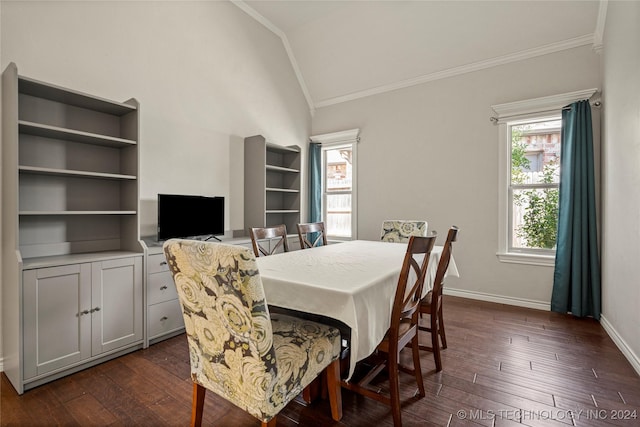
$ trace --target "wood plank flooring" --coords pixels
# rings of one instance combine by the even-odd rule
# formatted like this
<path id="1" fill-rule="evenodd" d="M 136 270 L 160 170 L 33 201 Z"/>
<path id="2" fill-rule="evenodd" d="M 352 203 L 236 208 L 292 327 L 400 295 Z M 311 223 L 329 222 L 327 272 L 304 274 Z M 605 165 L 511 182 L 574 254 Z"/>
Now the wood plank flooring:
<path id="1" fill-rule="evenodd" d="M 553 313 L 445 296 L 444 305 L 448 347 L 443 353 L 444 371 L 435 374 L 432 354 L 424 352 L 421 360 L 427 394 L 425 398 L 417 398 L 415 382 L 411 376 L 402 373 L 403 426 L 473 426 L 506 427 L 519 425 L 536 426 L 640 426 L 640 378 L 597 322 Z M 179 336 L 150 347 L 36 388 L 18 397 L 3 373 L 0 385 L 0 426 L 186 426 L 190 419 L 192 383 L 189 378 L 190 366 L 185 336 Z M 390 409 L 379 403 L 343 390 L 344 419 L 338 424 L 331 419 L 328 401 L 321 400 L 308 406 L 300 400 L 294 401 L 281 412 L 277 420 L 279 426 L 392 426 Z M 220 426 L 259 426 L 258 421 L 212 393 L 207 393 L 203 425 Z M 378 383 L 383 392 L 387 389 L 384 379 Z"/>

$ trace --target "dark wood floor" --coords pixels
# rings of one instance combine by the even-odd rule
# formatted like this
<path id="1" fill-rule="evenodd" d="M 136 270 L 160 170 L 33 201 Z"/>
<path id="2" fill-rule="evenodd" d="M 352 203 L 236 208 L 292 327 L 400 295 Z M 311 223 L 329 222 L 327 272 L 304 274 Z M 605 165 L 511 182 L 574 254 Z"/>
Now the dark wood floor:
<path id="1" fill-rule="evenodd" d="M 402 374 L 403 426 L 513 426 L 522 424 L 532 426 L 640 426 L 640 378 L 597 322 L 558 314 L 445 296 L 445 317 L 449 348 L 443 352 L 444 371 L 435 374 L 432 354 L 424 353 L 422 361 L 427 397 L 420 399 L 413 396 L 416 388 L 411 376 Z M 0 425 L 131 426 L 183 426 L 189 424 L 192 386 L 189 376 L 189 360 L 185 337 L 179 336 L 145 349 L 31 390 L 19 397 L 3 374 L 1 384 Z M 344 418 L 339 424 L 331 420 L 328 402 L 322 400 L 309 405 L 294 400 L 277 418 L 279 426 L 390 426 L 392 421 L 389 409 L 374 401 L 343 391 Z M 204 424 L 222 426 L 257 426 L 260 422 L 210 392 L 206 397 Z"/>

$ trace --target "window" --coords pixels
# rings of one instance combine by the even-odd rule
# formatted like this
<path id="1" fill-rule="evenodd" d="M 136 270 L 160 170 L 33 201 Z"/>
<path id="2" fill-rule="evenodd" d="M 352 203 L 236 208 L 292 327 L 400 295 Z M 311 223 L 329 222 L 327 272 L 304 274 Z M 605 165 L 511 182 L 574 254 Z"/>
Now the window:
<path id="1" fill-rule="evenodd" d="M 353 150 L 351 144 L 323 148 L 323 216 L 328 236 L 343 238 L 351 238 L 353 217 L 352 206 L 353 180 Z"/>
<path id="2" fill-rule="evenodd" d="M 315 136 L 311 138 L 313 142 L 322 143 L 322 219 L 325 223 L 327 237 L 336 240 L 347 240 L 356 239 L 356 150 L 358 139 L 358 129 L 354 130 Z"/>
<path id="3" fill-rule="evenodd" d="M 557 229 L 560 168 L 560 138 L 561 116 L 543 119 L 509 122 L 508 127 L 510 142 L 510 179 L 508 196 L 510 209 L 509 242 L 508 251 L 513 252 L 518 251 L 553 255 L 555 250 Z"/>
<path id="4" fill-rule="evenodd" d="M 492 106 L 498 117 L 492 118 L 499 126 L 499 161 L 500 169 L 499 192 L 499 246 L 497 254 L 500 261 L 554 266 L 557 229 L 560 171 L 560 148 L 561 112 L 563 107 L 577 100 L 589 98 L 596 90 L 591 89 L 583 91 Z"/>

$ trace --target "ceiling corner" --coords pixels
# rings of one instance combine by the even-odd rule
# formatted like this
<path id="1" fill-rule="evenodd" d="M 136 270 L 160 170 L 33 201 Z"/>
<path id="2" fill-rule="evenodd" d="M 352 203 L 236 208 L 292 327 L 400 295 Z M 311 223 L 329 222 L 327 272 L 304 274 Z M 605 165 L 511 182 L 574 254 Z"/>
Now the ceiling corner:
<path id="1" fill-rule="evenodd" d="M 593 48 L 596 52 L 600 53 L 602 51 L 604 34 L 606 19 L 608 0 L 600 0 L 599 7 L 598 15 L 595 29 L 594 30 L 594 37 Z"/>
<path id="2" fill-rule="evenodd" d="M 270 21 L 247 4 L 242 0 L 229 0 L 236 6 L 259 23 L 279 37 L 282 42 L 301 89 L 306 100 L 311 114 L 313 116 L 315 109 L 313 102 L 291 47 L 287 37 L 284 32 Z"/>

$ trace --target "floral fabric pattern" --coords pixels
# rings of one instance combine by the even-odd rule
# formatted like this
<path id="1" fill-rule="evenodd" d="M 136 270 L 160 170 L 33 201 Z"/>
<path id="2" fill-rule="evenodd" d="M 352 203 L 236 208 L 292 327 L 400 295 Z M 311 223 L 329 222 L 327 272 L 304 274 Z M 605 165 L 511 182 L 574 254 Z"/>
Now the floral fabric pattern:
<path id="1" fill-rule="evenodd" d="M 336 328 L 294 317 L 276 314 L 270 316 L 265 299 L 264 291 L 253 252 L 243 247 L 216 243 L 173 239 L 165 242 L 164 251 L 175 281 L 183 314 L 190 353 L 191 375 L 193 381 L 212 391 L 266 423 L 319 375 L 332 361 L 338 358 L 340 350 L 340 333 Z"/>
<path id="2" fill-rule="evenodd" d="M 392 242 L 408 242 L 411 235 L 412 236 L 426 236 L 428 223 L 424 221 L 391 220 L 383 221 L 381 236 L 381 241 Z"/>

